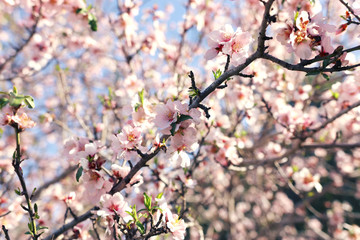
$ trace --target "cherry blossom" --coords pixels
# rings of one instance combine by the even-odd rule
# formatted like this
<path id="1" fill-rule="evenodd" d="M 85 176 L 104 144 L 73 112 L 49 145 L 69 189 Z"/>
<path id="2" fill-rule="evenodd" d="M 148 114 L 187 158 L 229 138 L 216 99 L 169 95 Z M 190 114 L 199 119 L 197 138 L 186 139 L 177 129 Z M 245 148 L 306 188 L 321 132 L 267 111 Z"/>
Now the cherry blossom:
<path id="1" fill-rule="evenodd" d="M 319 192 L 323 191 L 322 190 L 322 186 L 319 181 L 320 179 L 320 175 L 318 174 L 312 175 L 309 170 L 310 169 L 304 168 L 301 171 L 297 172 L 294 173 L 292 177 L 294 180 L 296 184 L 296 188 L 303 191 L 310 191 L 314 188 Z"/>

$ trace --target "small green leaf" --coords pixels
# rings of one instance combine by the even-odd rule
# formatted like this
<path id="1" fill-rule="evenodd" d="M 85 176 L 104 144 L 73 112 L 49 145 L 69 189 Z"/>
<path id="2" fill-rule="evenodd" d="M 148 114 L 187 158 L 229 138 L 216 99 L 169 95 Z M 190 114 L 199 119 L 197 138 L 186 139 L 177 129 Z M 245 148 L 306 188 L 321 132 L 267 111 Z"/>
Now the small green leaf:
<path id="1" fill-rule="evenodd" d="M 158 194 L 156 198 L 159 199 L 163 196 L 163 192 L 162 192 Z"/>
<path id="2" fill-rule="evenodd" d="M 145 229 L 143 225 L 140 221 L 136 221 L 136 225 L 138 228 L 141 234 L 144 234 L 145 233 Z"/>
<path id="3" fill-rule="evenodd" d="M 25 96 L 25 97 L 24 101 L 28 108 L 32 109 L 36 107 L 35 106 L 34 100 L 32 96 Z"/>
<path id="4" fill-rule="evenodd" d="M 177 124 L 178 123 L 174 122 L 172 123 L 171 124 L 171 128 L 170 132 L 173 137 L 175 134 Z"/>
<path id="5" fill-rule="evenodd" d="M 9 102 L 11 106 L 15 107 L 19 107 L 23 102 L 24 100 L 24 96 L 20 95 L 18 95 L 16 96 L 12 98 L 11 98 Z"/>
<path id="6" fill-rule="evenodd" d="M 142 90 L 138 92 L 139 97 L 141 105 L 145 104 L 144 103 L 144 89 L 142 89 Z"/>
<path id="7" fill-rule="evenodd" d="M 333 98 L 337 100 L 339 97 L 339 92 L 335 92 L 331 91 Z"/>
<path id="8" fill-rule="evenodd" d="M 28 223 L 28 228 L 32 234 L 33 231 L 33 228 L 31 223 Z"/>
<path id="9" fill-rule="evenodd" d="M 8 104 L 9 100 L 8 98 L 0 98 L 0 110 Z"/>
<path id="10" fill-rule="evenodd" d="M 37 230 L 48 229 L 48 227 L 44 226 L 37 226 L 37 228 L 36 226 Z"/>
<path id="11" fill-rule="evenodd" d="M 184 115 L 182 114 L 178 117 L 177 122 L 178 123 L 188 120 L 193 118 L 192 117 L 188 115 Z"/>
<path id="12" fill-rule="evenodd" d="M 21 195 L 21 191 L 18 187 L 16 190 L 15 188 L 15 193 L 20 196 Z"/>
<path id="13" fill-rule="evenodd" d="M 294 21 L 295 23 L 297 19 L 299 15 L 299 14 L 298 10 L 295 14 L 294 19 Z"/>
<path id="14" fill-rule="evenodd" d="M 85 8 L 79 8 L 76 10 L 76 14 L 86 14 L 87 13 L 87 9 Z"/>
<path id="15" fill-rule="evenodd" d="M 34 210 L 36 214 L 38 211 L 38 207 L 36 203 L 34 205 Z"/>
<path id="16" fill-rule="evenodd" d="M 176 206 L 177 214 L 180 215 L 181 210 L 181 206 Z"/>
<path id="17" fill-rule="evenodd" d="M 148 210 L 150 211 L 151 210 L 151 206 L 152 198 L 149 196 L 144 192 L 144 204 L 147 209 Z"/>
<path id="18" fill-rule="evenodd" d="M 220 77 L 222 73 L 220 69 L 219 69 L 215 72 L 216 71 L 212 71 L 213 73 L 214 79 L 216 80 Z"/>
<path id="19" fill-rule="evenodd" d="M 92 31 L 97 31 L 97 21 L 95 15 L 91 13 L 89 13 L 88 16 L 88 22 Z"/>
<path id="20" fill-rule="evenodd" d="M 76 179 L 78 183 L 79 181 L 79 180 L 82 175 L 83 171 L 83 168 L 84 167 L 80 166 L 77 171 L 76 174 Z"/>
<path id="21" fill-rule="evenodd" d="M 325 74 L 326 73 L 321 73 L 321 74 L 328 82 L 330 79 L 329 75 Z"/>
<path id="22" fill-rule="evenodd" d="M 16 96 L 18 92 L 16 87 L 14 85 L 13 88 L 13 92 Z"/>

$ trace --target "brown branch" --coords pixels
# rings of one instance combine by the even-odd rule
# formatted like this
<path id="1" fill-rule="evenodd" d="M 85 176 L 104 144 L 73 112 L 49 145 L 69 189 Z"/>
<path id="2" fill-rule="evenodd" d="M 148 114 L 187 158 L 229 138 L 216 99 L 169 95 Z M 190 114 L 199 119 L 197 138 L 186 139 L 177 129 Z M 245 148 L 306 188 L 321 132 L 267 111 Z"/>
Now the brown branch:
<path id="1" fill-rule="evenodd" d="M 326 144 L 318 143 L 314 143 L 312 144 L 305 144 L 301 145 L 301 148 L 310 149 L 317 148 L 330 149 L 334 148 L 349 149 L 358 148 L 360 147 L 360 143 L 334 143 Z"/>
<path id="2" fill-rule="evenodd" d="M 270 21 L 270 10 L 274 0 L 268 0 L 265 4 L 265 8 L 262 21 L 258 38 L 258 47 L 257 52 L 260 53 L 261 57 L 265 52 L 266 48 L 265 45 L 265 41 L 268 39 L 266 35 L 266 30 L 268 25 Z"/>
<path id="3" fill-rule="evenodd" d="M 326 126 L 334 121 L 343 115 L 347 113 L 353 109 L 359 106 L 360 106 L 360 101 L 358 101 L 348 107 L 342 110 L 332 117 L 327 120 L 318 127 L 310 130 L 311 131 L 314 133 L 326 127 Z"/>
<path id="4" fill-rule="evenodd" d="M 353 10 L 349 5 L 349 4 L 342 0 L 338 0 L 353 14 L 358 21 L 360 21 L 360 17 L 355 14 Z"/>
<path id="5" fill-rule="evenodd" d="M 5 235 L 5 239 L 8 240 L 10 240 L 9 233 L 8 235 L 8 231 L 5 226 L 6 225 L 2 225 L 2 229 Z"/>
<path id="6" fill-rule="evenodd" d="M 267 53 L 262 56 L 263 59 L 266 59 L 278 64 L 279 65 L 289 70 L 296 71 L 300 71 L 309 73 L 310 72 L 320 72 L 318 73 L 325 72 L 338 72 L 352 69 L 357 67 L 360 66 L 360 63 L 354 65 L 342 67 L 336 67 L 328 68 L 318 67 L 308 68 L 303 66 L 302 63 L 294 65 L 277 58 Z"/>
<path id="7" fill-rule="evenodd" d="M 352 48 L 351 48 L 343 50 L 340 53 L 335 51 L 331 54 L 324 56 L 319 56 L 319 55 L 311 59 L 307 60 L 301 60 L 301 62 L 297 65 L 303 66 L 311 64 L 317 62 L 334 57 L 339 56 L 346 52 L 347 53 L 355 51 L 360 50 L 360 45 L 357 46 Z"/>
<path id="8" fill-rule="evenodd" d="M 93 216 L 92 210 L 93 211 L 100 209 L 98 207 L 94 207 L 82 215 L 77 217 L 77 218 L 70 222 L 64 225 L 60 228 L 45 238 L 43 239 L 46 240 L 53 240 L 68 230 L 72 228 L 77 225 L 77 224 L 86 220 L 92 216 Z"/>
<path id="9" fill-rule="evenodd" d="M 155 149 L 153 153 L 149 154 L 143 154 L 143 156 L 139 162 L 132 168 L 126 177 L 125 177 L 117 184 L 110 190 L 109 194 L 113 194 L 120 191 L 125 188 L 127 184 L 129 184 L 132 178 L 140 169 L 146 165 L 146 163 L 159 153 L 161 149 L 161 147 L 159 147 Z M 167 138 L 169 137 L 168 135 Z"/>

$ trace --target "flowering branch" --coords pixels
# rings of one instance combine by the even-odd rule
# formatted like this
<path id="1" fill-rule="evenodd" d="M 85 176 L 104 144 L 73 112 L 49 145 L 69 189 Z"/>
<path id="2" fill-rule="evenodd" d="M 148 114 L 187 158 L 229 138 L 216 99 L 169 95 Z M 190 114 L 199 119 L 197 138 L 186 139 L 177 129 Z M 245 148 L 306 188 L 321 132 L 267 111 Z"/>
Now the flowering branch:
<path id="1" fill-rule="evenodd" d="M 20 141 L 20 130 L 18 126 L 14 126 L 15 131 L 16 143 L 16 150 L 15 150 L 12 164 L 21 184 L 22 189 L 23 190 L 19 193 L 25 197 L 27 205 L 27 207 L 22 206 L 24 210 L 28 212 L 30 219 L 29 227 L 30 233 L 33 239 L 37 240 L 40 235 L 41 234 L 37 234 L 37 228 L 36 224 L 35 219 L 37 216 L 37 207 L 35 207 L 35 211 L 34 211 L 29 194 L 28 193 L 25 181 L 22 170 L 20 166 L 21 162 L 22 162 L 21 158 Z"/>
<path id="2" fill-rule="evenodd" d="M 350 7 L 348 3 L 347 3 L 343 0 L 339 0 L 349 11 L 353 14 L 358 21 L 360 21 L 360 17 L 359 16 L 355 14 L 354 10 Z"/>
<path id="3" fill-rule="evenodd" d="M 265 54 L 261 57 L 263 58 L 271 61 L 278 64 L 283 67 L 289 70 L 307 72 L 307 73 L 314 72 L 337 72 L 354 69 L 355 68 L 359 66 L 360 66 L 360 63 L 358 64 L 342 67 L 338 67 L 334 65 L 333 67 L 329 68 L 318 67 L 308 68 L 304 67 L 301 63 L 299 64 L 294 65 L 277 58 L 269 54 Z"/>

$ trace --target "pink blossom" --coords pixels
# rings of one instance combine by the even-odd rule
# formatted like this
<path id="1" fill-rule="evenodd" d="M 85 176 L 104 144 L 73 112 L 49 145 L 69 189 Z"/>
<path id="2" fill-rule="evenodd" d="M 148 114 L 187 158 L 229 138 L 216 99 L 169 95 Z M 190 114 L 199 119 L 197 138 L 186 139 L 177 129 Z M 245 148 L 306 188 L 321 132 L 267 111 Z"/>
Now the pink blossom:
<path id="1" fill-rule="evenodd" d="M 219 54 L 217 53 L 221 52 L 224 45 L 224 43 L 229 42 L 232 38 L 234 34 L 233 28 L 228 24 L 227 23 L 224 27 L 219 30 L 216 30 L 212 32 L 208 35 L 208 44 L 210 48 L 205 54 L 205 59 L 209 60 L 214 58 Z"/>
<path id="2" fill-rule="evenodd" d="M 132 149 L 141 144 L 142 140 L 141 134 L 142 134 L 141 128 L 136 126 L 133 126 L 130 124 L 123 126 L 121 133 L 117 135 L 117 137 L 120 143 L 123 147 L 128 149 Z"/>
<path id="3" fill-rule="evenodd" d="M 0 116 L 0 124 L 3 125 L 9 125 L 15 127 L 17 127 L 20 131 L 24 131 L 26 129 L 34 127 L 36 124 L 35 122 L 31 120 L 31 118 L 25 113 L 20 114 L 22 115 L 16 114 L 14 115 L 10 109 L 11 108 L 6 108 L 4 112 Z"/>
<path id="4" fill-rule="evenodd" d="M 165 134 L 170 134 L 171 124 L 176 122 L 178 118 L 181 114 L 183 114 L 188 115 L 187 111 L 188 109 L 187 104 L 183 104 L 178 101 L 174 101 L 168 100 L 166 104 L 157 105 L 155 111 L 156 111 L 156 115 L 154 120 L 155 126 L 156 126 Z"/>
<path id="5" fill-rule="evenodd" d="M 312 175 L 309 170 L 308 168 L 303 168 L 301 171 L 297 172 L 294 173 L 292 177 L 296 184 L 296 188 L 303 191 L 310 191 L 314 188 L 319 192 L 320 192 L 322 191 L 322 187 L 319 181 L 320 179 L 320 175 L 318 174 Z"/>
<path id="6" fill-rule="evenodd" d="M 120 166 L 116 164 L 112 164 L 111 167 L 112 172 L 115 178 L 122 179 L 125 178 L 127 176 L 131 169 L 129 166 Z M 143 183 L 143 177 L 141 176 L 141 172 L 143 171 L 139 171 L 131 178 L 130 182 L 130 186 L 131 185 L 138 183 Z"/>
<path id="7" fill-rule="evenodd" d="M 127 214 L 126 211 L 131 211 L 131 210 L 128 204 L 124 199 L 124 198 L 119 191 L 113 195 L 107 194 L 102 195 L 100 200 L 101 208 L 101 209 L 97 211 L 97 215 L 101 217 L 113 216 L 117 215 L 123 217 L 123 218 L 128 216 L 128 212 Z"/>
<path id="8" fill-rule="evenodd" d="M 223 51 L 224 53 L 231 56 L 232 63 L 235 65 L 243 64 L 248 56 L 248 53 L 250 44 L 253 40 L 250 33 L 244 32 L 239 28 L 238 28 L 233 38 L 228 42 L 224 44 Z"/>
<path id="9" fill-rule="evenodd" d="M 89 170 L 84 173 L 82 177 L 84 184 L 85 189 L 86 189 L 84 193 L 86 199 L 92 203 L 97 203 L 102 195 L 111 190 L 113 184 L 107 180 L 106 180 L 103 172 L 95 170 Z"/>
<path id="10" fill-rule="evenodd" d="M 184 220 L 179 218 L 177 214 L 173 214 L 169 213 L 171 214 L 167 214 L 167 227 L 169 228 L 174 240 L 183 240 L 185 237 L 186 230 L 186 226 Z"/>

